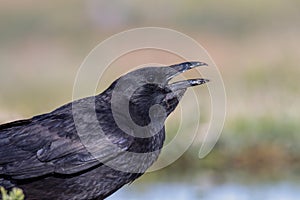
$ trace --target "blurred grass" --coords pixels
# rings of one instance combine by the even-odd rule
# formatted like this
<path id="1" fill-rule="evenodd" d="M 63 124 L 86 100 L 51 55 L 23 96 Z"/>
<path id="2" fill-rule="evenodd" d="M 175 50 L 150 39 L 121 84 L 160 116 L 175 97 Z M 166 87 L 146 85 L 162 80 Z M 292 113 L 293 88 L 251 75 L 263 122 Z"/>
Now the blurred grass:
<path id="1" fill-rule="evenodd" d="M 121 4 L 90 1 L 75 1 L 68 3 L 55 0 L 51 3 L 25 0 L 21 2 L 0 1 L 0 123 L 28 117 L 50 111 L 59 106 L 72 100 L 72 90 L 76 72 L 87 53 L 101 41 L 113 34 L 126 29 L 142 26 L 159 26 L 173 28 L 191 36 L 204 45 L 217 63 L 224 79 L 228 101 L 227 118 L 223 133 L 214 150 L 204 159 L 198 160 L 199 143 L 194 144 L 180 159 L 170 166 L 151 176 L 157 178 L 174 174 L 192 174 L 204 171 L 213 174 L 225 174 L 230 171 L 239 175 L 239 171 L 256 176 L 276 178 L 293 174 L 299 175 L 300 121 L 300 72 L 299 63 L 300 47 L 299 43 L 300 27 L 300 2 L 296 0 L 280 1 L 246 1 L 230 0 L 225 2 L 215 1 L 172 1 L 158 2 L 154 7 L 153 2 L 125 1 Z M 152 62 L 156 60 L 174 64 L 178 58 L 148 51 L 136 58 L 132 55 L 129 60 L 123 59 L 118 65 L 127 69 L 132 62 Z M 102 89 L 120 74 L 121 69 L 114 68 L 101 88 Z M 178 124 L 174 115 L 174 124 L 169 126 L 168 139 L 174 137 Z M 205 99 L 202 103 L 204 119 L 209 119 Z"/>
<path id="2" fill-rule="evenodd" d="M 0 187 L 1 194 L 2 200 L 24 200 L 24 195 L 22 190 L 17 188 L 13 188 L 9 193 L 2 187 Z"/>

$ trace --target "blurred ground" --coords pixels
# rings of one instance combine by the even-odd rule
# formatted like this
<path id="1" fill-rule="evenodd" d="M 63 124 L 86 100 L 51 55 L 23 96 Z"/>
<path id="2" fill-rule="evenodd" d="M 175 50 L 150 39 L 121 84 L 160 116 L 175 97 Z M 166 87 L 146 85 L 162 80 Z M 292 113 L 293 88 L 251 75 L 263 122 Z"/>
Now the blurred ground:
<path id="1" fill-rule="evenodd" d="M 300 69 L 299 65 L 300 45 L 300 1 L 290 0 L 240 1 L 236 0 L 222 1 L 184 1 L 142 2 L 135 0 L 126 0 L 121 3 L 90 0 L 84 1 L 75 0 L 68 3 L 55 0 L 50 2 L 26 0 L 20 1 L 0 0 L 0 123 L 28 117 L 50 111 L 59 106 L 72 100 L 72 89 L 77 70 L 85 57 L 97 44 L 113 34 L 132 28 L 147 26 L 158 26 L 175 29 L 194 38 L 206 48 L 219 67 L 224 79 L 228 101 L 226 124 L 220 140 L 211 154 L 201 161 L 197 157 L 199 147 L 197 143 L 185 153 L 183 157 L 170 166 L 157 172 L 146 175 L 141 181 L 149 180 L 174 179 L 180 175 L 192 176 L 196 174 L 207 175 L 224 182 L 229 179 L 227 174 L 234 174 L 236 178 L 277 180 L 284 178 L 297 180 L 300 173 L 300 134 L 300 113 Z M 156 51 L 139 57 L 140 61 L 152 61 L 157 59 L 172 63 L 177 62 L 178 58 L 166 58 Z M 99 92 L 121 74 L 117 69 L 99 88 Z M 177 123 L 168 122 L 169 130 L 173 130 Z M 175 134 L 169 131 L 169 137 Z M 124 61 L 124 66 L 129 65 Z"/>

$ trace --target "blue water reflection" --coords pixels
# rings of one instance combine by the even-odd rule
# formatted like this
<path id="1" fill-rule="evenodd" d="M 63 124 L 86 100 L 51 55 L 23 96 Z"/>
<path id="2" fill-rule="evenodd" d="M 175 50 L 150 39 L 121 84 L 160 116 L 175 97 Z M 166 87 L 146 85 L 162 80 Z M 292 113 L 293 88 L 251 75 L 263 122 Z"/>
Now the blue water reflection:
<path id="1" fill-rule="evenodd" d="M 248 185 L 244 185 L 239 183 L 230 183 L 206 187 L 204 188 L 200 186 L 187 184 L 175 183 L 143 184 L 127 186 L 122 189 L 107 199 L 110 200 L 124 200 L 122 199 L 131 200 L 192 200 L 261 200 L 300 200 L 300 185 L 294 183 L 284 182 L 279 183 L 257 184 Z"/>

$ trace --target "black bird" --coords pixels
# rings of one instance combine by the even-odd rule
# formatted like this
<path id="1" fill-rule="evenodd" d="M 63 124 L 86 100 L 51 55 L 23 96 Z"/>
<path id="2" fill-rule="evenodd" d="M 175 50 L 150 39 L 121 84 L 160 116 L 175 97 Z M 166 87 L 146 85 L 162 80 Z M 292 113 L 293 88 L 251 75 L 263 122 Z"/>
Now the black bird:
<path id="1" fill-rule="evenodd" d="M 157 159 L 164 142 L 165 136 L 164 122 L 167 117 L 176 107 L 188 87 L 204 84 L 209 80 L 199 78 L 170 83 L 169 82 L 173 77 L 195 67 L 207 65 L 201 62 L 187 62 L 163 67 L 146 67 L 131 72 L 114 81 L 104 92 L 98 95 L 77 100 L 61 107 L 49 113 L 36 116 L 30 119 L 22 120 L 0 125 L 0 185 L 9 190 L 14 187 L 22 188 L 27 200 L 81 200 L 104 199 L 126 184 L 132 182 L 143 174 Z"/>

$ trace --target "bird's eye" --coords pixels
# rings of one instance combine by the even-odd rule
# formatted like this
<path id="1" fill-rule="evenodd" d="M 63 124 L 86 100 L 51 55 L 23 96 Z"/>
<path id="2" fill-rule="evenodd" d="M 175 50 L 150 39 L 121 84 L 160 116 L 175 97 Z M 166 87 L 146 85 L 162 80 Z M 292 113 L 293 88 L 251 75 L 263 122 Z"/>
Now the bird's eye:
<path id="1" fill-rule="evenodd" d="M 147 82 L 149 83 L 153 83 L 155 81 L 155 77 L 152 75 L 151 75 L 147 77 Z"/>

